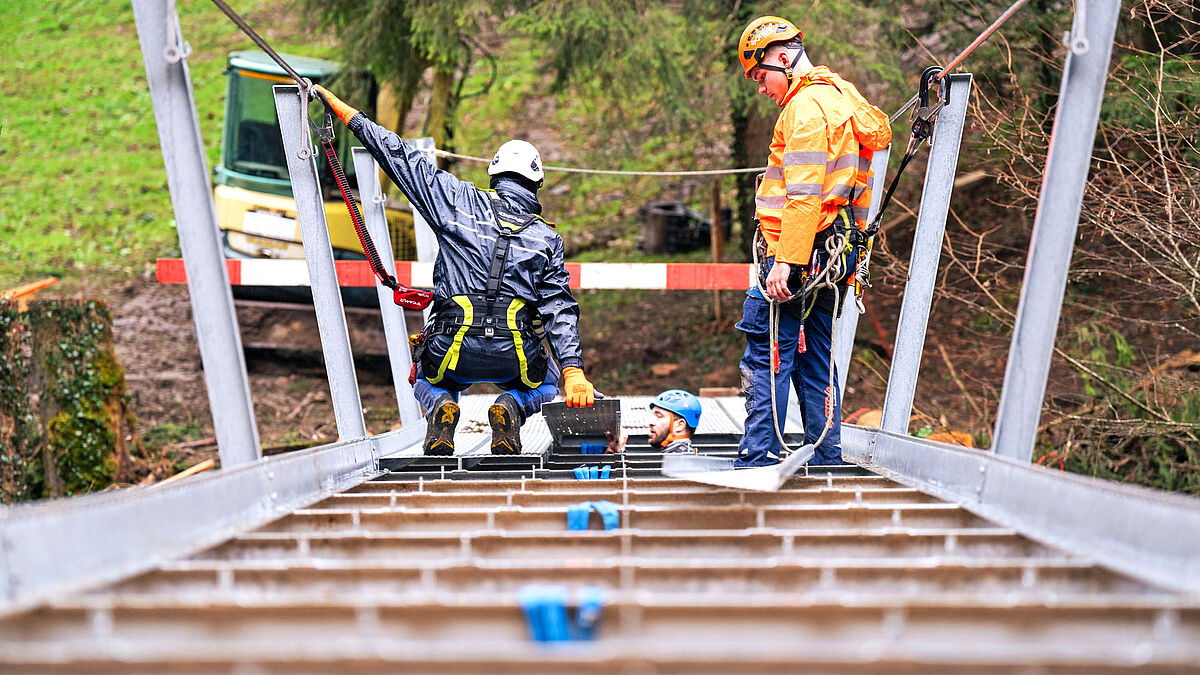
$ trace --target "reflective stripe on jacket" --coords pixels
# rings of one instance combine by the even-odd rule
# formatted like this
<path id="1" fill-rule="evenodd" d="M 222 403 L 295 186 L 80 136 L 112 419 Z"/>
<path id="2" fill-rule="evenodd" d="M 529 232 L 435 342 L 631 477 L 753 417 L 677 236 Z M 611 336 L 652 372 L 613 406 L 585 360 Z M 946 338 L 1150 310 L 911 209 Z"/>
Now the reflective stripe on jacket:
<path id="1" fill-rule="evenodd" d="M 434 231 L 439 244 L 439 252 L 434 265 L 434 293 L 437 301 L 484 292 L 487 286 L 488 273 L 499 234 L 499 226 L 492 200 L 493 192 L 479 189 L 445 171 L 438 169 L 411 144 L 359 113 L 347 125 Z M 513 236 L 498 291 L 500 295 L 518 298 L 537 308 L 544 320 L 546 336 L 561 367 L 583 367 L 578 330 L 578 306 L 569 289 L 570 276 L 565 266 L 563 241 L 550 224 L 540 218 Z M 508 203 L 509 211 L 520 211 L 516 204 Z"/>
<path id="2" fill-rule="evenodd" d="M 871 107 L 853 85 L 821 65 L 805 73 L 797 73 L 784 99 L 784 107 L 774 128 L 767 169 L 756 195 L 756 210 L 767 246 L 767 255 L 792 264 L 807 264 L 810 260 L 816 233 L 828 227 L 837 217 L 838 209 L 853 200 L 855 221 L 859 228 L 865 228 L 874 177 L 870 166 L 874 151 L 868 147 L 884 148 L 890 139 L 890 129 L 875 122 L 867 132 L 872 134 L 869 143 L 859 144 L 852 121 L 859 107 Z"/>

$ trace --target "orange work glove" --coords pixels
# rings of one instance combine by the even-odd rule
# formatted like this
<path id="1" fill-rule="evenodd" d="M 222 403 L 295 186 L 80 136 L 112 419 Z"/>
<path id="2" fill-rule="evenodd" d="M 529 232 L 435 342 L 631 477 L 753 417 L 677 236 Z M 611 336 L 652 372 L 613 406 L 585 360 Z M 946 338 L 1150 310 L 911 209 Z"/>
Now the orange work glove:
<path id="1" fill-rule="evenodd" d="M 313 85 L 318 96 L 327 107 L 342 121 L 347 124 L 359 111 L 344 102 L 319 84 Z"/>
<path id="2" fill-rule="evenodd" d="M 595 400 L 595 393 L 594 386 L 586 378 L 583 371 L 577 367 L 567 367 L 563 369 L 564 385 L 564 394 L 568 407 L 588 407 L 593 405 Z"/>

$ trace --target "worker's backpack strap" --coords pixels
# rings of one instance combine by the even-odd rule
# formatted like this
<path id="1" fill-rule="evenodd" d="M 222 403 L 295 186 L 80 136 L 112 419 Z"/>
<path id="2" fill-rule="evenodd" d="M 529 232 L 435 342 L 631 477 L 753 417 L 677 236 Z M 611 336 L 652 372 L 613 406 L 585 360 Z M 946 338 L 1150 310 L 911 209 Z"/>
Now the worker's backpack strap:
<path id="1" fill-rule="evenodd" d="M 496 220 L 498 235 L 489 270 L 485 295 L 491 302 L 497 296 L 507 260 L 510 245 L 514 237 L 540 219 L 536 214 L 524 213 L 513 213 L 494 191 L 484 191 L 491 201 Z"/>

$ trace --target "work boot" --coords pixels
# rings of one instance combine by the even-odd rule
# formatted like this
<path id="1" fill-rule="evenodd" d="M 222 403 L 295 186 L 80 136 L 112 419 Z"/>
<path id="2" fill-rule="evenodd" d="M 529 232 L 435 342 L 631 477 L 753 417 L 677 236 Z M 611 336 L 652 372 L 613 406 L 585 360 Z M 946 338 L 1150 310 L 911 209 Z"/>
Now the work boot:
<path id="1" fill-rule="evenodd" d="M 523 414 L 519 405 L 513 396 L 509 394 L 502 394 L 488 410 L 489 421 L 492 431 L 491 453 L 495 455 L 511 455 L 520 454 L 521 450 L 520 428 L 524 420 Z"/>
<path id="2" fill-rule="evenodd" d="M 427 417 L 427 432 L 423 450 L 425 455 L 436 456 L 449 456 L 454 454 L 454 433 L 460 414 L 460 409 L 457 403 L 448 395 L 442 395 L 436 400 L 432 409 Z"/>

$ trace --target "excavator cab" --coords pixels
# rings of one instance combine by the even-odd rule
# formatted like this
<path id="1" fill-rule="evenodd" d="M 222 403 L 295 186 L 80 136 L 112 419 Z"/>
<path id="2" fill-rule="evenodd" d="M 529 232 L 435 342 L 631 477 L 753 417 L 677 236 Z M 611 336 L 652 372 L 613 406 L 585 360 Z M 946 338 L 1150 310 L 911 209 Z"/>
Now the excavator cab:
<path id="1" fill-rule="evenodd" d="M 303 259 L 304 253 L 272 90 L 273 85 L 294 83 L 275 62 L 260 51 L 240 51 L 229 54 L 227 64 L 227 96 L 220 160 L 214 170 L 214 200 L 226 258 L 256 258 Z M 334 258 L 338 260 L 362 260 L 366 259 L 329 167 L 319 160 L 318 171 Z M 390 244 L 396 261 L 416 258 L 411 208 L 405 203 L 390 199 L 385 206 L 391 242 L 374 242 L 378 248 Z M 306 287 L 235 286 L 233 292 L 239 298 L 311 303 L 311 291 Z M 297 72 L 315 83 L 326 82 L 342 69 L 340 64 L 319 59 L 282 55 Z M 357 185 L 350 149 L 359 143 L 349 131 L 338 125 L 336 148 L 352 188 Z M 377 295 L 374 288 L 342 288 L 345 304 L 360 306 L 378 306 Z M 340 77 L 343 84 L 351 77 L 357 89 L 368 93 L 366 100 L 374 103 L 379 88 L 370 72 L 361 71 Z M 319 103 L 313 102 L 309 113 L 317 120 L 323 112 Z M 371 117 L 373 105 L 363 109 Z"/>

